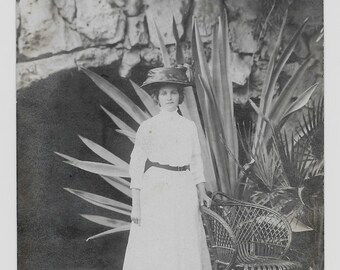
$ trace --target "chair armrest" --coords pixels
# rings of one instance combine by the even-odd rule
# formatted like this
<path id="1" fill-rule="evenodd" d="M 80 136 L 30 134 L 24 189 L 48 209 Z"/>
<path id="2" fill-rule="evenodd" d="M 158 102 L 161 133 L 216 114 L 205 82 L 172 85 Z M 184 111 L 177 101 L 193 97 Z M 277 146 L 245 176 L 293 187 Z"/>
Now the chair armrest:
<path id="1" fill-rule="evenodd" d="M 200 209 L 207 231 L 210 242 L 209 247 L 214 256 L 215 261 L 228 265 L 232 265 L 236 258 L 238 242 L 233 231 L 223 218 L 205 206 L 201 206 Z"/>

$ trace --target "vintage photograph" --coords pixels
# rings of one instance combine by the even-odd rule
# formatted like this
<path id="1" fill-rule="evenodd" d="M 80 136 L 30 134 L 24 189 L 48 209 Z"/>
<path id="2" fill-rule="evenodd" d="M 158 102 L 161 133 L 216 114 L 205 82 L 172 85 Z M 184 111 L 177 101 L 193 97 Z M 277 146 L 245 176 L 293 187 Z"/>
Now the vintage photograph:
<path id="1" fill-rule="evenodd" d="M 17 226 L 17 268 L 21 270 L 42 270 L 51 269 L 80 270 L 111 269 L 116 270 L 268 270 L 324 270 L 324 17 L 323 0 L 16 0 Z"/>

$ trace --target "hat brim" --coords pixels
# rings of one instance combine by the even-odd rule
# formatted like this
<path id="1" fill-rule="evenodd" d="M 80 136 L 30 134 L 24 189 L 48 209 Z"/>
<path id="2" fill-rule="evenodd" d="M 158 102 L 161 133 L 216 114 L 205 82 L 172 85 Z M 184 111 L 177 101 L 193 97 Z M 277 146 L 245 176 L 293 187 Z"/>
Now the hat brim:
<path id="1" fill-rule="evenodd" d="M 142 86 L 140 87 L 149 92 L 154 87 L 166 84 L 171 84 L 180 85 L 184 87 L 187 86 L 193 86 L 193 84 L 188 82 L 169 81 L 167 81 L 161 80 L 159 81 L 154 81 L 144 84 L 140 85 Z"/>

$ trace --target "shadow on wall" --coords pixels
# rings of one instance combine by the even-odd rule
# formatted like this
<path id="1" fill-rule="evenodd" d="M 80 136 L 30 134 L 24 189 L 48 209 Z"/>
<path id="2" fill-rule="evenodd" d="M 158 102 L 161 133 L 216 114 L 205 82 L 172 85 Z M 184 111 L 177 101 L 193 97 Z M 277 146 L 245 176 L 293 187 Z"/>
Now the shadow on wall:
<path id="1" fill-rule="evenodd" d="M 68 193 L 62 187 L 69 187 L 86 191 L 117 199 L 124 202 L 129 202 L 129 198 L 114 189 L 99 177 L 65 164 L 53 151 L 61 152 L 80 159 L 98 161 L 98 157 L 89 150 L 78 138 L 78 134 L 94 141 L 128 161 L 132 143 L 122 135 L 115 132 L 116 127 L 106 114 L 101 110 L 100 104 L 121 118 L 129 119 L 124 111 L 99 89 L 95 85 L 86 75 L 75 69 L 57 73 L 44 80 L 17 92 L 17 178 L 18 194 L 17 200 L 18 222 L 18 269 L 121 269 L 128 237 L 128 233 L 121 233 L 85 242 L 87 237 L 107 229 L 84 219 L 78 213 L 117 217 L 112 212 L 92 205 Z M 136 101 L 137 97 L 127 81 L 120 79 L 117 73 L 117 67 L 110 66 L 96 69 L 92 69 L 120 88 L 130 97 Z M 138 70 L 133 73 L 134 80 L 139 83 L 145 75 L 145 70 Z M 133 128 L 135 123 L 130 118 Z"/>

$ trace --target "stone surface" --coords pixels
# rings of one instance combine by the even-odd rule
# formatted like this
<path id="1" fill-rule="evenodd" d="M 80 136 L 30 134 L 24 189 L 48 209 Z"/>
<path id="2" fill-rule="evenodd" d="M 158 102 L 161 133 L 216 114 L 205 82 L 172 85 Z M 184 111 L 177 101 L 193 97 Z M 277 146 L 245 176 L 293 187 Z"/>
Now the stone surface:
<path id="1" fill-rule="evenodd" d="M 289 9 L 290 24 L 297 25 L 301 25 L 308 16 L 309 19 L 304 31 L 307 35 L 311 35 L 320 30 L 320 28 L 323 24 L 323 0 L 301 0 L 297 1 L 294 1 Z"/>
<path id="2" fill-rule="evenodd" d="M 77 65 L 88 67 L 95 67 L 109 65 L 115 62 L 120 60 L 122 56 L 122 49 L 110 48 L 88 48 L 88 49 L 81 51 L 67 54 L 63 54 L 47 58 L 34 61 L 19 63 L 17 65 L 17 78 L 17 89 L 29 86 L 33 82 L 41 80 L 58 71 L 71 69 L 77 67 Z"/>
<path id="3" fill-rule="evenodd" d="M 251 56 L 247 55 L 243 56 L 243 57 L 236 53 L 232 53 L 231 56 L 231 74 L 232 82 L 235 83 L 239 85 L 243 85 L 246 83 L 249 76 L 251 72 L 251 68 L 253 64 L 253 61 Z"/>
<path id="4" fill-rule="evenodd" d="M 130 46 L 141 45 L 147 45 L 149 42 L 149 36 L 145 21 L 145 16 L 146 15 L 142 14 L 141 15 L 134 17 L 128 17 L 127 20 L 127 38 L 128 36 Z"/>
<path id="5" fill-rule="evenodd" d="M 211 35 L 213 31 L 213 25 L 218 22 L 218 18 L 223 10 L 223 6 L 221 1 L 202 0 L 193 0 L 193 7 L 192 18 L 195 18 L 198 26 L 201 37 L 203 42 L 211 40 Z M 187 23 L 187 39 L 191 40 L 192 30 L 192 19 Z"/>
<path id="6" fill-rule="evenodd" d="M 20 7 L 19 2 L 16 2 L 16 26 L 17 36 L 20 32 L 19 33 L 20 28 L 21 19 L 20 12 Z"/>
<path id="7" fill-rule="evenodd" d="M 59 15 L 57 7 L 53 4 L 52 0 L 29 0 L 25 1 L 20 1 L 19 4 L 21 20 L 20 33 L 18 44 L 19 53 L 27 57 L 32 58 L 47 54 L 54 54 L 63 51 L 69 51 L 82 46 L 82 41 L 79 33 L 70 28 L 63 18 Z"/>
<path id="8" fill-rule="evenodd" d="M 92 0 L 86 1 L 80 0 L 76 0 L 77 11 L 76 24 L 77 31 L 88 38 L 93 41 L 97 44 L 114 44 L 123 40 L 125 35 L 126 16 L 121 8 L 116 8 L 111 6 L 109 0 L 102 0 L 96 1 Z"/>
<path id="9" fill-rule="evenodd" d="M 231 47 L 233 51 L 241 53 L 254 53 L 257 51 L 258 45 L 257 41 L 254 36 L 255 30 L 255 26 L 254 21 L 247 21 L 242 19 L 238 19 L 238 20 L 230 22 L 229 27 Z M 239 34 L 242 33 L 241 35 Z"/>
<path id="10" fill-rule="evenodd" d="M 124 11 L 127 16 L 137 16 L 141 13 L 143 6 L 143 1 L 141 0 L 126 0 L 127 2 L 124 8 Z"/>
<path id="11" fill-rule="evenodd" d="M 139 51 L 126 51 L 123 56 L 122 62 L 119 68 L 119 74 L 121 77 L 126 78 L 130 77 L 132 68 L 139 64 L 141 60 L 140 53 Z"/>
<path id="12" fill-rule="evenodd" d="M 180 38 L 184 32 L 184 24 L 185 20 L 189 13 L 190 9 L 190 5 L 192 0 L 178 0 L 174 1 L 164 0 L 144 0 L 144 4 L 146 8 L 145 13 L 146 13 L 148 29 L 149 30 L 150 40 L 154 46 L 159 46 L 157 34 L 155 29 L 154 22 L 155 21 L 162 36 L 164 40 L 165 44 L 171 44 L 175 43 L 175 41 L 172 32 L 172 27 L 173 15 L 177 25 L 178 31 Z"/>
<path id="13" fill-rule="evenodd" d="M 149 66 L 155 67 L 156 66 L 161 66 L 163 65 L 162 58 L 160 51 L 158 48 L 143 48 L 140 53 L 141 58 L 144 65 Z"/>
<path id="14" fill-rule="evenodd" d="M 224 2 L 227 7 L 229 16 L 229 20 L 233 20 L 237 18 L 242 17 L 242 19 L 247 21 L 252 20 L 254 20 L 258 18 L 260 11 L 261 13 L 260 6 L 260 1 L 258 0 L 236 0 L 238 1 L 232 0 L 224 0 Z"/>
<path id="15" fill-rule="evenodd" d="M 76 16 L 76 4 L 75 0 L 53 0 L 54 5 L 56 6 L 59 11 L 59 14 L 66 20 L 70 23 L 72 23 Z"/>

